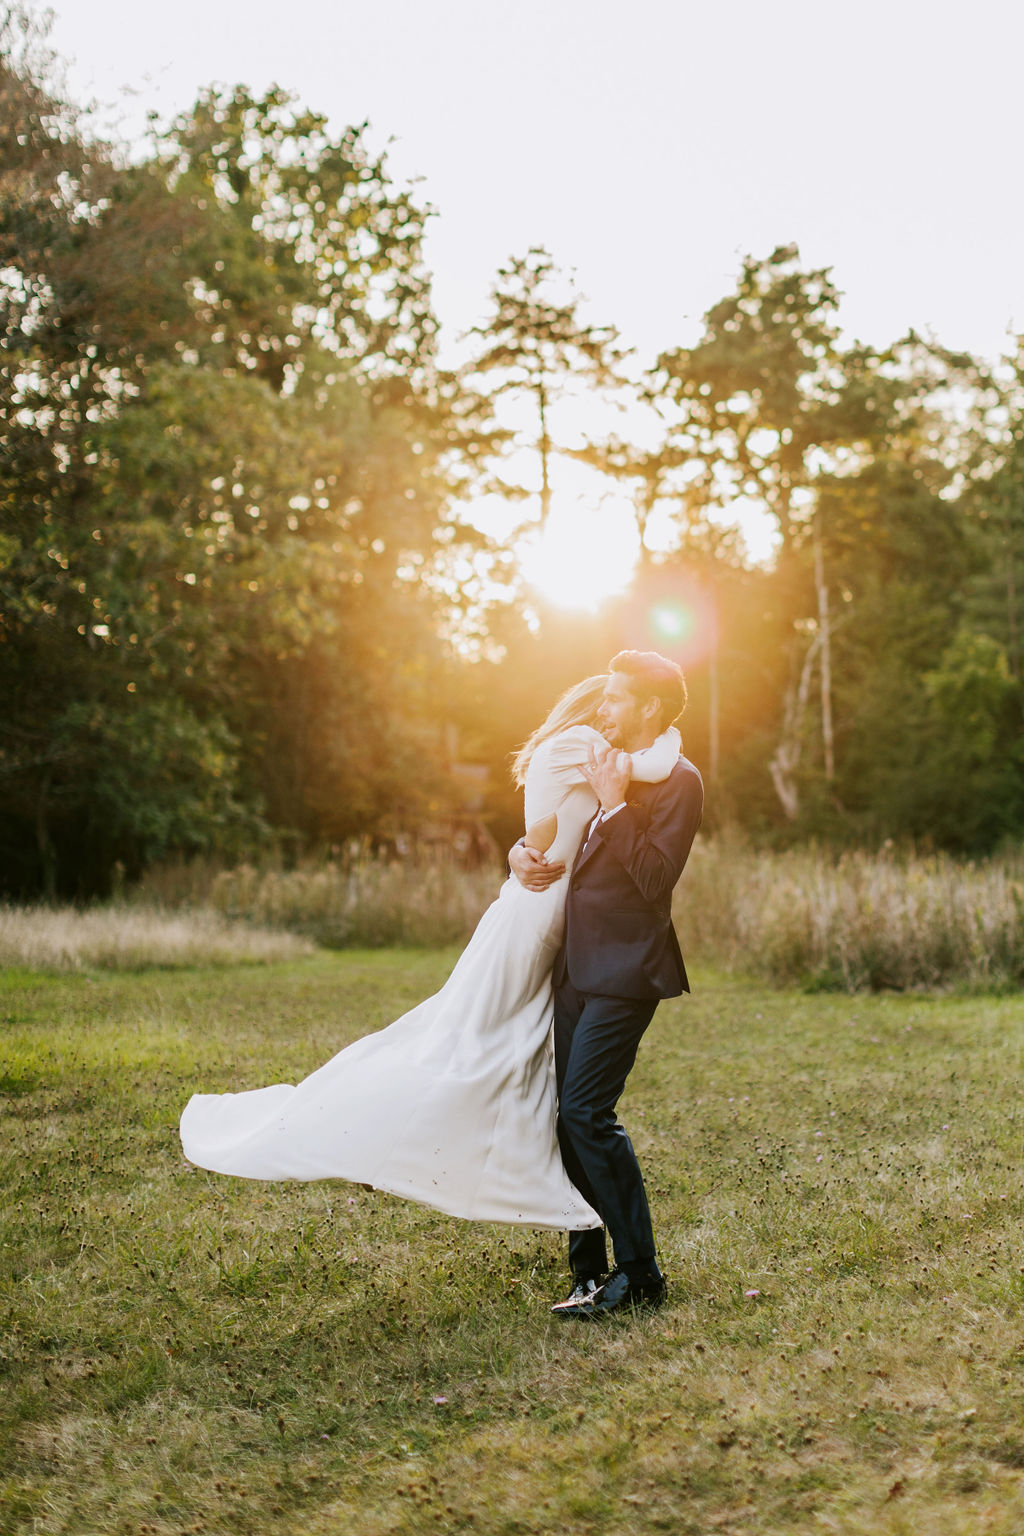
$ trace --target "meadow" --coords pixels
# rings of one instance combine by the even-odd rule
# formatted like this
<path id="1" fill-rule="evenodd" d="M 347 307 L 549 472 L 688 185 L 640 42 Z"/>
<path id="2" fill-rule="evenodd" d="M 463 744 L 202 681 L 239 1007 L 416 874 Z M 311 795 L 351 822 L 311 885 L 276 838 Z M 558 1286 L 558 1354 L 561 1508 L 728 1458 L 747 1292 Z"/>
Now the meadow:
<path id="1" fill-rule="evenodd" d="M 661 1006 L 629 1084 L 623 1111 L 645 1168 L 671 1292 L 654 1315 L 592 1327 L 557 1321 L 546 1310 L 567 1288 L 559 1234 L 466 1224 L 358 1187 L 259 1185 L 208 1176 L 183 1162 L 176 1123 L 188 1093 L 297 1079 L 349 1039 L 385 1023 L 440 984 L 456 952 L 382 948 L 252 964 L 51 971 L 11 967 L 0 977 L 3 1272 L 0 1284 L 0 1530 L 7 1536 L 164 1536 L 185 1531 L 260 1536 L 420 1536 L 427 1531 L 613 1533 L 887 1536 L 1016 1536 L 1024 1526 L 1024 1287 L 1021 1082 L 1024 1005 L 1015 995 L 844 994 L 773 989 L 756 979 L 696 968 L 694 996 Z"/>

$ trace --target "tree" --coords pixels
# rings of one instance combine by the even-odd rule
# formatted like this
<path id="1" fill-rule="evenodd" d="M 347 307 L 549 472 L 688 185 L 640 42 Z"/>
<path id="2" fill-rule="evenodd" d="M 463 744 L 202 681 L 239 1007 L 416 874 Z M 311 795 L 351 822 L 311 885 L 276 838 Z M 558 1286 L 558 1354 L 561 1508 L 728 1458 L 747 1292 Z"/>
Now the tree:
<path id="1" fill-rule="evenodd" d="M 401 802 L 421 809 L 437 794 L 442 750 L 425 680 L 442 666 L 429 568 L 460 533 L 447 508 L 451 391 L 432 369 L 433 320 L 420 250 L 423 215 L 366 150 L 358 128 L 331 139 L 321 117 L 296 112 L 282 94 L 208 93 L 144 165 L 124 166 L 78 131 L 73 114 L 24 67 L 5 66 L 0 95 L 0 233 L 3 425 L 0 429 L 0 655 L 7 706 L 0 731 L 0 767 L 7 805 L 5 877 L 10 889 L 102 890 L 117 860 L 133 873 L 171 847 L 231 846 L 259 832 L 263 816 L 300 839 L 370 830 Z"/>
<path id="2" fill-rule="evenodd" d="M 106 633 L 82 568 L 101 558 L 90 504 L 97 464 L 87 439 L 139 391 L 142 338 L 151 331 L 154 352 L 165 353 L 188 312 L 172 263 L 154 266 L 154 259 L 173 250 L 179 227 L 157 181 L 144 170 L 119 172 L 105 146 L 85 139 L 73 109 L 46 84 L 47 56 L 24 14 L 9 9 L 2 24 L 4 48 L 0 61 L 0 434 L 0 509 L 4 515 L 0 558 L 0 654 L 6 706 L 0 731 L 0 769 L 6 805 L 4 870 L 9 887 L 58 889 L 60 838 L 80 845 L 100 818 L 85 810 L 104 739 L 121 743 L 106 761 L 123 765 L 131 742 L 150 754 L 165 732 L 191 735 L 190 769 L 166 772 L 164 805 L 155 820 L 204 836 L 235 810 L 225 768 L 232 742 L 218 726 L 208 735 L 184 705 L 155 710 L 143 730 L 133 730 L 129 678 L 113 676 L 103 665 Z M 129 794 L 110 796 L 111 813 L 141 830 L 146 820 Z M 109 841 L 120 847 L 116 824 Z"/>
<path id="3" fill-rule="evenodd" d="M 973 359 L 910 336 L 882 351 L 856 346 L 845 351 L 839 409 L 846 423 L 847 440 L 817 478 L 817 517 L 840 616 L 834 628 L 837 734 L 841 750 L 832 805 L 828 813 L 811 785 L 805 785 L 814 803 L 811 822 L 822 831 L 830 823 L 876 837 L 921 827 L 922 763 L 930 749 L 933 727 L 923 679 L 934 668 L 965 611 L 965 587 L 978 563 L 962 496 L 972 437 L 962 426 L 964 407 L 987 391 L 985 373 Z"/>
<path id="4" fill-rule="evenodd" d="M 969 852 L 986 851 L 1011 836 L 1018 836 L 1024 823 L 1024 752 L 1022 745 L 1021 715 L 1024 696 L 1019 679 L 1012 676 L 1004 650 L 990 638 L 961 629 L 942 653 L 938 666 L 925 675 L 931 750 L 922 755 L 919 770 L 923 782 L 917 830 L 942 846 Z"/>
<path id="5" fill-rule="evenodd" d="M 612 327 L 586 326 L 579 318 L 580 297 L 570 285 L 568 299 L 555 296 L 562 276 L 546 249 L 537 246 L 500 269 L 490 296 L 493 312 L 488 320 L 468 333 L 480 339 L 483 348 L 462 371 L 462 384 L 469 393 L 495 401 L 505 396 L 527 398 L 536 409 L 537 435 L 535 444 L 540 466 L 540 528 L 547 527 L 551 511 L 551 461 L 558 448 L 552 436 L 551 411 L 572 380 L 581 380 L 598 387 L 612 387 L 620 382 L 617 368 L 627 354 L 618 344 L 618 332 Z M 527 492 L 498 482 L 505 495 L 523 496 Z"/>
<path id="6" fill-rule="evenodd" d="M 367 149 L 364 124 L 332 136 L 325 116 L 299 108 L 293 97 L 274 86 L 260 97 L 237 85 L 233 90 L 207 90 L 154 146 L 155 160 L 176 198 L 195 216 L 188 284 L 194 314 L 203 331 L 198 360 L 256 373 L 280 393 L 306 364 L 308 344 L 368 376 L 405 375 L 431 359 L 436 329 L 421 246 L 428 212 L 390 182 L 384 157 Z"/>
<path id="7" fill-rule="evenodd" d="M 1022 676 L 1020 593 L 1024 558 L 1024 342 L 1018 340 L 1016 352 L 991 377 L 987 408 L 974 410 L 975 444 L 963 497 L 978 557 L 978 570 L 968 592 L 968 612 L 973 626 L 994 638 L 1004 649 L 1012 676 Z"/>
<path id="8" fill-rule="evenodd" d="M 676 413 L 671 441 L 703 469 L 695 485 L 705 504 L 727 511 L 751 503 L 771 514 L 779 537 L 779 580 L 794 587 L 802 586 L 799 553 L 809 530 L 814 552 L 815 621 L 807 641 L 802 644 L 803 614 L 796 621 L 793 674 L 787 689 L 780 741 L 770 770 L 786 816 L 795 818 L 799 804 L 796 779 L 812 665 L 817 661 L 821 680 L 821 713 L 826 779 L 834 775 L 831 715 L 831 621 L 819 532 L 815 530 L 813 484 L 820 454 L 842 430 L 836 415 L 838 329 L 834 318 L 839 296 L 827 269 L 801 271 L 796 246 L 781 246 L 762 262 L 746 257 L 735 293 L 720 301 L 706 314 L 702 338 L 695 348 L 668 351 L 659 358 L 650 393 L 670 404 Z"/>

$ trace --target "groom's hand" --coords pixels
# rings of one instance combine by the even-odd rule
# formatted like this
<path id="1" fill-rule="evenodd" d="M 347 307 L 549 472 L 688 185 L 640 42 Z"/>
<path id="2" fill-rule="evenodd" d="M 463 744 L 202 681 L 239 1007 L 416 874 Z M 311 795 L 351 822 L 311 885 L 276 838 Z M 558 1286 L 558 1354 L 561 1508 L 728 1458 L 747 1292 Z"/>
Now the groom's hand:
<path id="1" fill-rule="evenodd" d="M 536 892 L 543 891 L 560 878 L 566 869 L 563 862 L 549 862 L 544 854 L 520 842 L 513 846 L 508 855 L 509 867 L 521 885 L 527 889 Z"/>
<path id="2" fill-rule="evenodd" d="M 603 812 L 612 810 L 624 803 L 631 777 L 629 756 L 612 747 L 600 748 L 591 747 L 589 763 L 582 766 L 581 771 L 597 797 Z"/>

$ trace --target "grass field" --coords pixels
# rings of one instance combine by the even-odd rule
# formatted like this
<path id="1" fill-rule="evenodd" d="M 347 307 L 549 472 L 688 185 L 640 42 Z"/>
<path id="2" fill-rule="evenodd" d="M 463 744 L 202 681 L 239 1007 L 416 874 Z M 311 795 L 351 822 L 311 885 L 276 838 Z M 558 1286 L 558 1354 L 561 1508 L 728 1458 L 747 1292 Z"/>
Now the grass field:
<path id="1" fill-rule="evenodd" d="M 546 1309 L 566 1288 L 558 1235 L 466 1225 L 349 1185 L 261 1186 L 207 1176 L 184 1165 L 175 1132 L 188 1092 L 296 1079 L 354 1036 L 385 1023 L 442 981 L 453 954 L 377 950 L 264 966 L 48 976 L 13 970 L 0 977 L 3 1271 L 0 1308 L 0 1533 L 251 1533 L 255 1536 L 447 1532 L 877 1533 L 881 1536 L 1018 1536 L 1024 1528 L 1024 1273 L 1021 1098 L 1024 1004 L 1020 999 L 809 996 L 698 972 L 694 998 L 663 1005 L 646 1040 L 622 1110 L 646 1169 L 671 1302 L 651 1318 L 589 1327 L 557 1322 Z"/>

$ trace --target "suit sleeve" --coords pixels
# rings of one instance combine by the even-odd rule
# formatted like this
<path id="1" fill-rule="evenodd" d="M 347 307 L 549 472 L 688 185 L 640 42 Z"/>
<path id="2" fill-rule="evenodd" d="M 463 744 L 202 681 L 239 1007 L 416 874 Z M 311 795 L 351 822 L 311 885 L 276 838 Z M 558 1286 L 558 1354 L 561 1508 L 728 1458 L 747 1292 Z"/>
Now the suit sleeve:
<path id="1" fill-rule="evenodd" d="M 599 823 L 595 832 L 620 862 L 645 900 L 655 902 L 669 895 L 680 877 L 702 817 L 703 788 L 699 774 L 691 767 L 674 774 L 654 800 L 646 827 L 641 827 L 633 807 L 628 804 L 614 816 Z"/>

